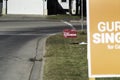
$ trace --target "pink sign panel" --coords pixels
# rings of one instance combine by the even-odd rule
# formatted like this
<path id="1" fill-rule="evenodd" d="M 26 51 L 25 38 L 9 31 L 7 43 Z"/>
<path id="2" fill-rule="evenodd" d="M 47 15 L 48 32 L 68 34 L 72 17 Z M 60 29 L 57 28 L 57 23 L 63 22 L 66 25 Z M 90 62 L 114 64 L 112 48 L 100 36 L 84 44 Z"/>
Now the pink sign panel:
<path id="1" fill-rule="evenodd" d="M 65 39 L 66 38 L 76 38 L 77 36 L 77 30 L 73 29 L 64 29 L 63 34 Z"/>

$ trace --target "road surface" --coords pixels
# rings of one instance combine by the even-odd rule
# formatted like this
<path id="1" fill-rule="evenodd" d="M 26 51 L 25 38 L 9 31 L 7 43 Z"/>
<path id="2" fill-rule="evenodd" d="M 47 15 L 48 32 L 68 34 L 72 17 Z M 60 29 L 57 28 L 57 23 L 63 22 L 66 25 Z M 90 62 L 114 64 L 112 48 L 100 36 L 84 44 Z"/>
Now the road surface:
<path id="1" fill-rule="evenodd" d="M 22 21 L 0 21 L 0 80 L 31 80 L 35 79 L 40 78 L 40 76 L 36 71 L 35 75 L 33 72 L 35 66 L 36 68 L 35 64 L 39 65 L 40 66 L 36 66 L 41 70 L 38 70 L 39 74 L 41 71 L 42 62 L 38 61 L 37 63 L 30 61 L 32 59 L 36 57 L 37 55 L 37 58 L 41 58 L 43 55 L 43 46 L 44 44 L 42 42 L 44 38 L 52 34 L 59 33 L 57 32 L 62 32 L 63 30 L 67 28 L 71 28 L 67 23 L 66 25 L 63 21 L 59 21 L 41 20 L 22 20 L 24 21 L 20 20 Z M 81 29 L 80 24 L 81 23 L 72 23 L 76 29 Z M 35 77 L 36 76 L 38 77 Z"/>

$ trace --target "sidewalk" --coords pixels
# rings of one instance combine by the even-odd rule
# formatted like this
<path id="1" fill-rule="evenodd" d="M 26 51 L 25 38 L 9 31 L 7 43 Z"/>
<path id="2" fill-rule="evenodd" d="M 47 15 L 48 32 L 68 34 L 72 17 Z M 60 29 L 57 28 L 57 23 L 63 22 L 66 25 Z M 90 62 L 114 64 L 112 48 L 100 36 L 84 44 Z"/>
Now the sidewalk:
<path id="1" fill-rule="evenodd" d="M 81 20 L 77 18 L 78 19 L 75 18 L 73 19 L 71 18 L 75 16 L 69 16 L 71 17 L 65 16 L 63 18 L 63 15 L 51 15 L 47 16 L 37 15 L 2 15 L 4 16 L 0 16 L 0 21 L 38 21 L 45 20 L 58 21 L 62 20 L 70 22 L 81 22 Z M 85 19 L 84 21 L 86 21 Z"/>
<path id="2" fill-rule="evenodd" d="M 19 20 L 47 20 L 47 16 L 35 15 L 2 15 L 4 16 L 0 16 L 0 21 L 7 21 L 5 20 L 10 21 L 11 21 L 14 20 L 12 21 Z"/>

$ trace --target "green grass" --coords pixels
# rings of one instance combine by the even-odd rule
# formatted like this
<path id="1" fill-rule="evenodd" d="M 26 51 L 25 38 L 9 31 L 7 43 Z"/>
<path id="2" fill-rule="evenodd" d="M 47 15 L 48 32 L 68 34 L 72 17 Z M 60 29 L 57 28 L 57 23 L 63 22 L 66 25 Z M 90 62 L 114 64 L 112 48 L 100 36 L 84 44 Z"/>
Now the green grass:
<path id="1" fill-rule="evenodd" d="M 69 19 L 76 20 L 80 20 L 80 16 L 76 16 L 66 15 L 50 15 L 52 16 L 47 16 L 48 20 L 49 19 L 62 20 L 60 19 L 65 20 L 71 20 Z"/>
<path id="2" fill-rule="evenodd" d="M 88 73 L 87 56 L 87 45 L 82 45 L 74 44 L 70 44 L 76 42 L 74 43 L 83 42 L 81 41 L 87 42 L 87 39 L 86 34 L 82 34 L 78 33 L 78 37 L 75 39 L 68 39 L 62 38 L 64 37 L 60 34 L 61 35 L 57 35 L 49 37 L 46 43 L 46 51 L 47 51 L 44 57 L 45 58 L 44 73 L 44 80 L 89 80 L 88 77 Z M 120 78 L 98 78 L 100 79 L 95 79 L 98 80 L 120 80 Z"/>
<path id="3" fill-rule="evenodd" d="M 120 80 L 120 78 L 98 78 L 95 80 Z"/>

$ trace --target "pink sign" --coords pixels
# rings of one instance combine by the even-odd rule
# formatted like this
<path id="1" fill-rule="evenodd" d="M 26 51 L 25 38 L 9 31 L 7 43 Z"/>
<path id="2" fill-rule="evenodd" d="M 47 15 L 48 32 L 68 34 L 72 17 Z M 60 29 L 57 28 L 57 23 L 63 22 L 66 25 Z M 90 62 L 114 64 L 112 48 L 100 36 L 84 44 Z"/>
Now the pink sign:
<path id="1" fill-rule="evenodd" d="M 63 32 L 64 38 L 76 38 L 77 36 L 77 31 L 74 29 L 65 29 Z"/>

